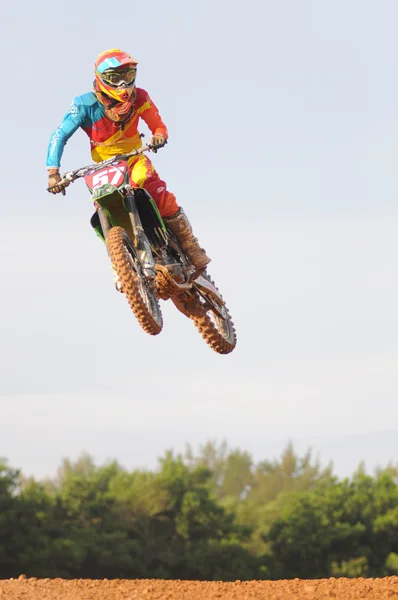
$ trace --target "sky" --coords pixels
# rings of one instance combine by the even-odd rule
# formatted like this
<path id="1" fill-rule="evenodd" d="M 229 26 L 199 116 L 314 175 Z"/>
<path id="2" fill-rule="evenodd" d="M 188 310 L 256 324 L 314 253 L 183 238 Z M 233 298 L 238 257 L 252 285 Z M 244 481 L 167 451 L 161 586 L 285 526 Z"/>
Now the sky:
<path id="1" fill-rule="evenodd" d="M 115 8 L 107 2 L 3 3 L 0 12 L 0 48 L 8 60 L 0 102 L 2 185 L 0 239 L 0 452 L 13 466 L 38 478 L 54 475 L 63 457 L 74 459 L 86 451 L 99 463 L 115 458 L 127 468 L 152 468 L 169 447 L 180 453 L 188 442 L 197 450 L 210 438 L 250 452 L 255 460 L 277 458 L 290 440 L 299 453 L 310 447 L 323 464 L 333 461 L 336 474 L 347 477 L 363 459 L 368 469 L 398 461 L 398 329 L 397 238 L 398 72 L 397 4 L 392 0 L 267 0 L 186 2 L 182 0 L 120 1 Z M 208 269 L 226 300 L 237 329 L 239 343 L 232 354 L 220 357 L 207 346 L 193 325 L 169 303 L 161 302 L 164 319 L 163 333 L 152 338 L 140 329 L 123 296 L 115 291 L 106 251 L 88 224 L 93 208 L 82 180 L 69 187 L 65 197 L 48 195 L 45 162 L 50 133 L 59 125 L 74 96 L 90 91 L 96 54 L 111 47 L 121 47 L 139 60 L 137 85 L 149 91 L 169 130 L 169 144 L 151 160 L 192 221 L 195 233 L 213 260 Z M 62 163 L 63 172 L 91 163 L 88 138 L 79 130 L 67 144 Z M 143 122 L 140 131 L 150 136 Z"/>

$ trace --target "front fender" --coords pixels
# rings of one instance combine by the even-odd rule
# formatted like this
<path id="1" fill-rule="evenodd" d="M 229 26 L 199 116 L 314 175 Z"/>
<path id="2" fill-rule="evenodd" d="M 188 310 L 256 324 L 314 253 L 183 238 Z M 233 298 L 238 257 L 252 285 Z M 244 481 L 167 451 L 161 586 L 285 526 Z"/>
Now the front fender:
<path id="1" fill-rule="evenodd" d="M 124 190 L 110 184 L 105 184 L 93 191 L 91 199 L 98 206 L 102 208 L 111 226 L 119 226 L 126 230 L 131 239 L 134 239 L 134 234 L 129 216 L 124 204 L 124 196 L 123 191 Z"/>
<path id="2" fill-rule="evenodd" d="M 93 202 L 95 201 L 102 207 L 106 208 L 105 204 L 109 203 L 109 197 L 107 201 L 106 199 L 107 197 L 112 196 L 116 196 L 122 199 L 124 195 L 120 192 L 119 188 L 110 184 L 104 184 L 93 191 L 91 198 Z"/>

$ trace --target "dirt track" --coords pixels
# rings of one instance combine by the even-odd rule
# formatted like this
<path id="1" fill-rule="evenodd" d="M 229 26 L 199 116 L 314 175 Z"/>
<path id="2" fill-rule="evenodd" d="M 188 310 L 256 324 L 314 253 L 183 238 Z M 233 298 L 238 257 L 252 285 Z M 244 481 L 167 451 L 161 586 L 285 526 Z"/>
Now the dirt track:
<path id="1" fill-rule="evenodd" d="M 398 598 L 398 577 L 379 579 L 344 579 L 314 580 L 236 582 L 232 583 L 152 580 L 95 580 L 27 579 L 22 576 L 18 579 L 0 581 L 0 600 L 11 600 L 159 600 L 291 600 L 325 599 L 348 600 Z"/>

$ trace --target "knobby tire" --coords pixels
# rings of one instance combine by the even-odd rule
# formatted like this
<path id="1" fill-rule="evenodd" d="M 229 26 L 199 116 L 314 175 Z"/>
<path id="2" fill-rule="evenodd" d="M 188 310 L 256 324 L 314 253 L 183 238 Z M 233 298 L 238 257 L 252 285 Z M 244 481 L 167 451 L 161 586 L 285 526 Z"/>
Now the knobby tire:
<path id="1" fill-rule="evenodd" d="M 122 289 L 135 316 L 143 330 L 151 335 L 156 335 L 160 333 L 163 327 L 163 323 L 160 309 L 156 295 L 152 292 L 151 300 L 154 302 L 155 312 L 157 312 L 157 318 L 155 318 L 144 301 L 139 290 L 140 283 L 139 278 L 142 276 L 134 271 L 130 262 L 125 244 L 124 238 L 129 239 L 126 231 L 122 227 L 115 226 L 110 229 L 107 240 L 108 252 L 112 263 L 120 279 Z"/>
<path id="2" fill-rule="evenodd" d="M 230 316 L 228 309 L 223 299 L 223 305 L 226 315 L 224 321 L 227 325 L 229 335 L 227 339 L 218 329 L 210 316 L 216 314 L 211 309 L 206 311 L 202 308 L 200 298 L 196 291 L 194 295 L 195 298 L 193 303 L 190 302 L 182 304 L 178 298 L 175 298 L 174 302 L 177 308 L 193 321 L 206 343 L 216 352 L 220 354 L 228 354 L 232 352 L 236 346 L 237 338 L 234 324 Z M 206 275 L 207 279 L 214 285 L 214 283 L 208 275 Z"/>

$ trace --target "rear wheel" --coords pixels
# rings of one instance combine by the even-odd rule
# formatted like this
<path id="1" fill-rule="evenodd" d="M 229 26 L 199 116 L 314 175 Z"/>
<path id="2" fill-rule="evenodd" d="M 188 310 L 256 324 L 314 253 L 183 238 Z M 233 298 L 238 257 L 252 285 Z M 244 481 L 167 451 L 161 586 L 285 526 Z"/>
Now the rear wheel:
<path id="1" fill-rule="evenodd" d="M 236 331 L 228 310 L 223 300 L 216 299 L 213 294 L 207 292 L 202 288 L 196 288 L 190 295 L 189 299 L 184 300 L 178 297 L 172 299 L 177 308 L 192 320 L 206 342 L 214 351 L 220 354 L 227 354 L 233 351 L 236 345 L 237 341 Z M 214 285 L 214 283 L 207 274 L 202 276 Z"/>
<path id="2" fill-rule="evenodd" d="M 109 232 L 107 239 L 108 252 L 112 263 L 120 279 L 123 291 L 136 318 L 141 326 L 148 334 L 155 335 L 161 332 L 163 325 L 162 315 L 156 294 L 142 273 L 136 250 L 130 238 L 125 230 L 120 227 L 112 227 Z"/>

